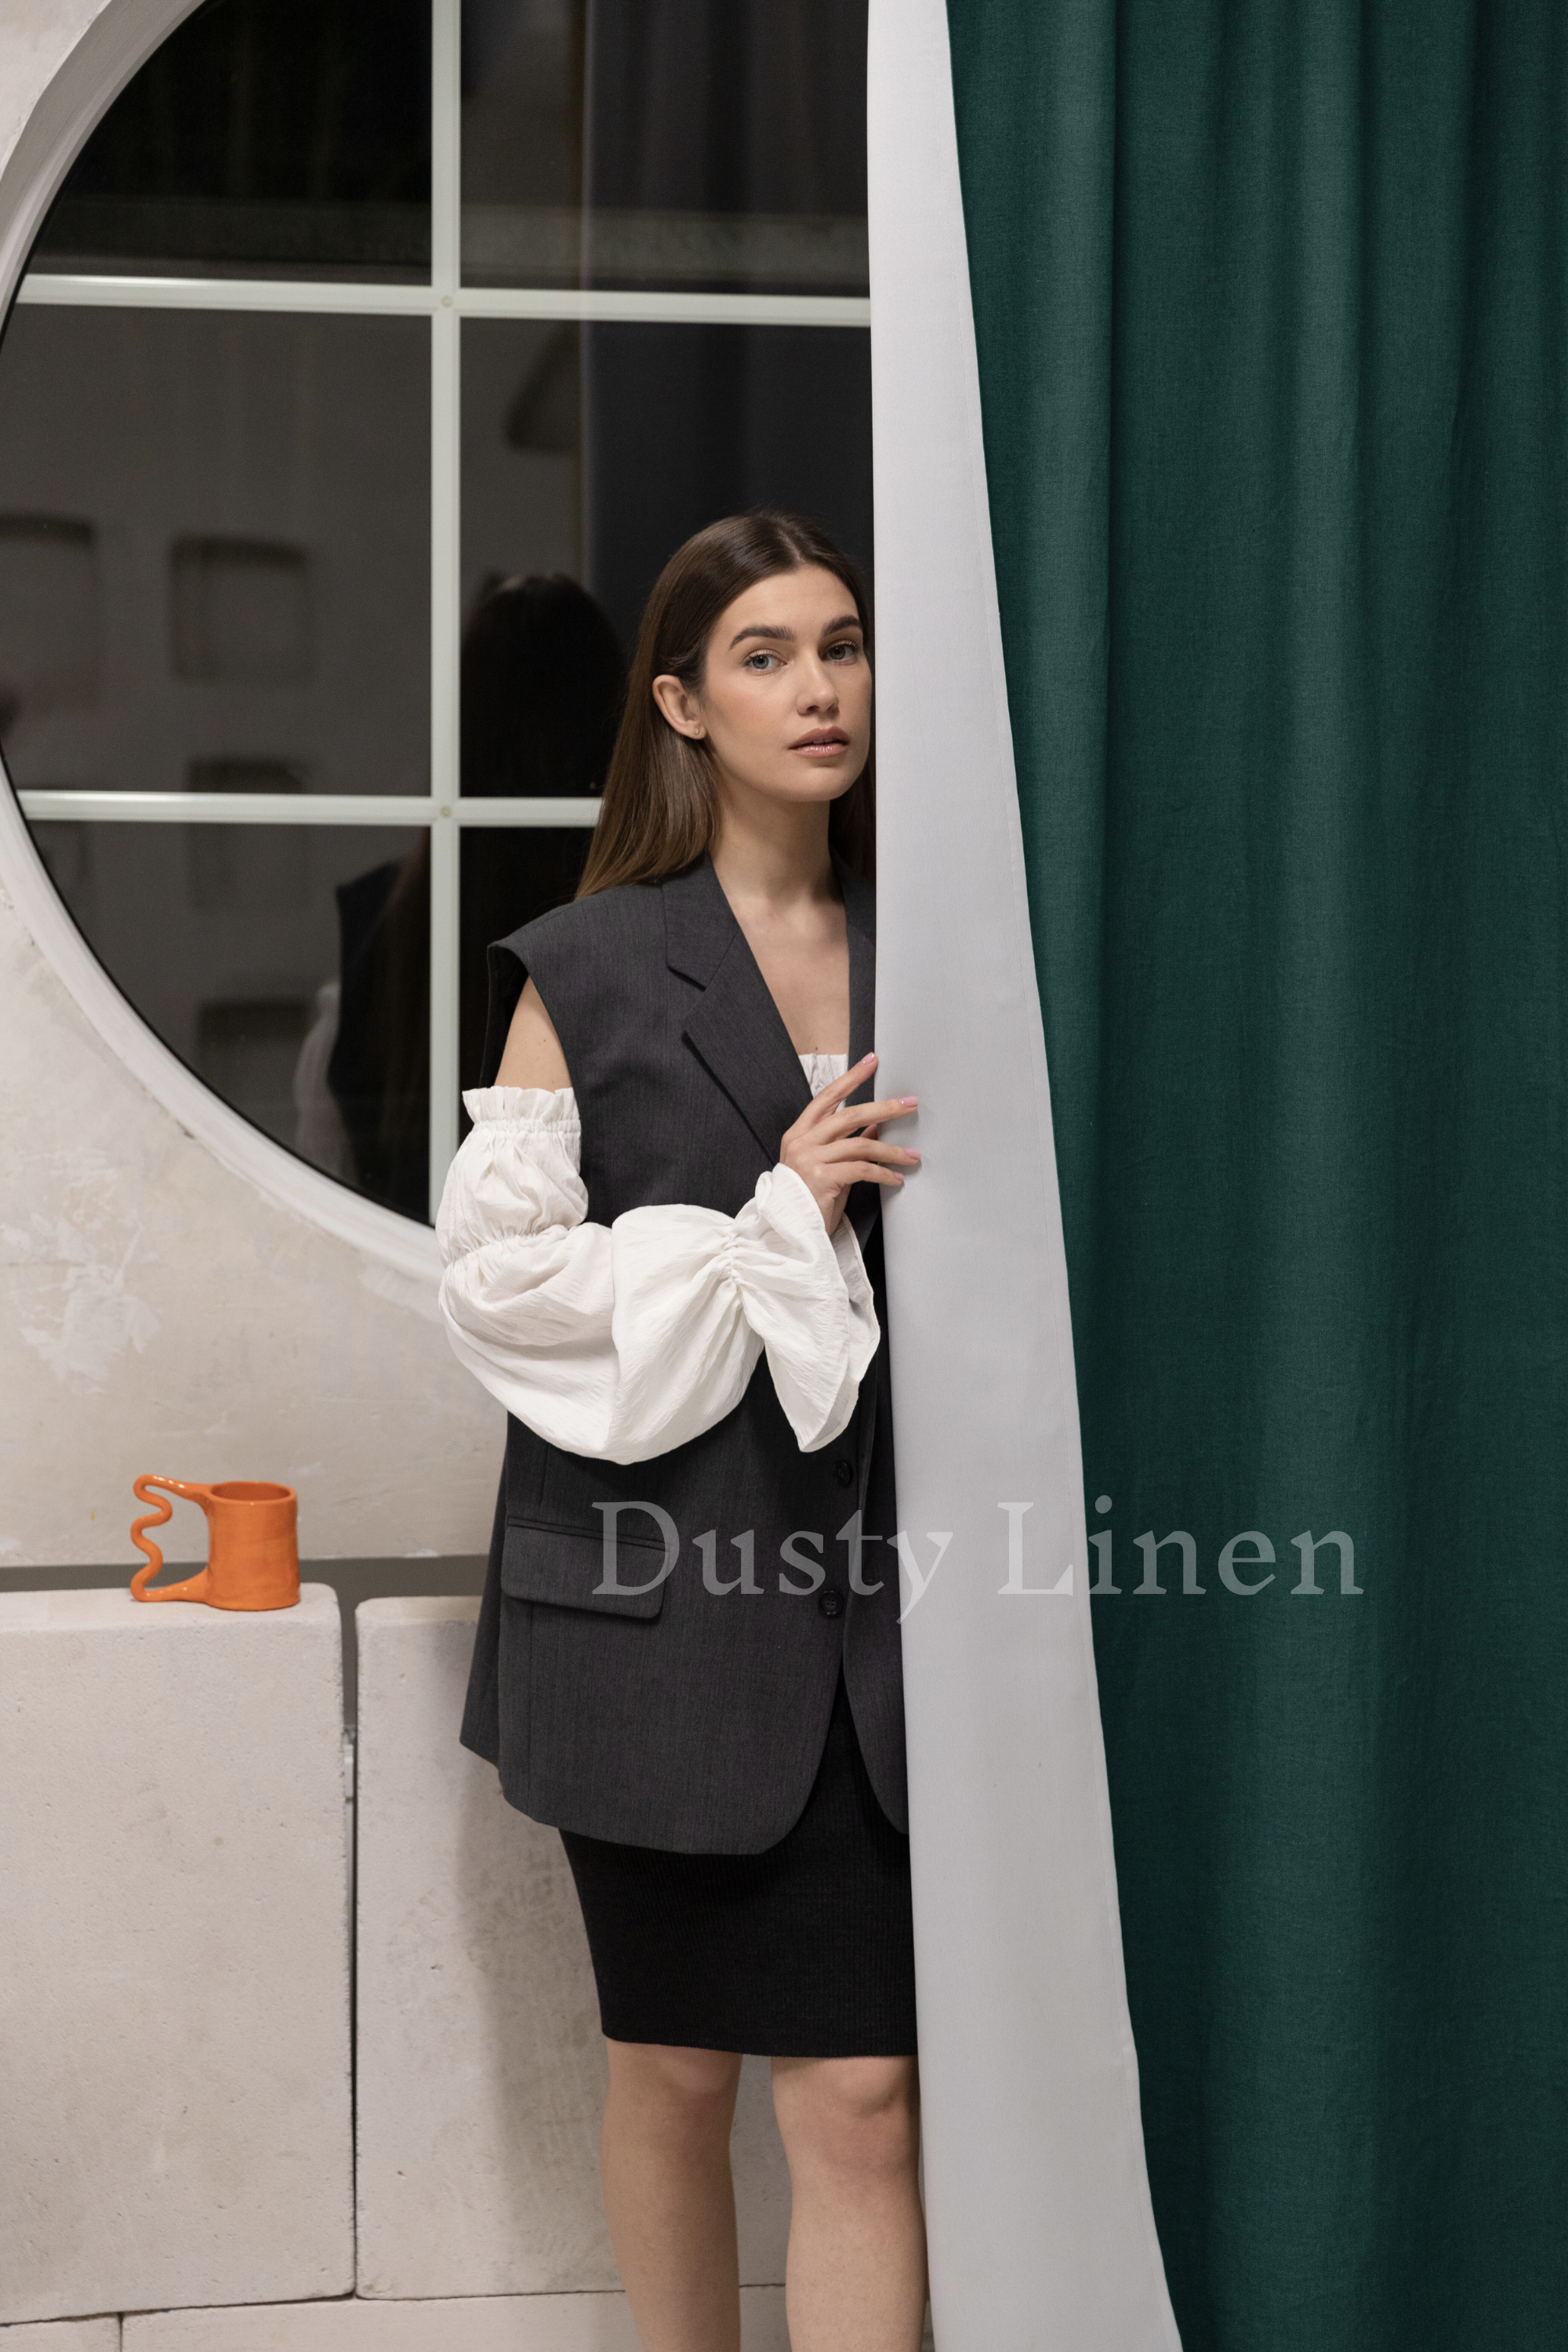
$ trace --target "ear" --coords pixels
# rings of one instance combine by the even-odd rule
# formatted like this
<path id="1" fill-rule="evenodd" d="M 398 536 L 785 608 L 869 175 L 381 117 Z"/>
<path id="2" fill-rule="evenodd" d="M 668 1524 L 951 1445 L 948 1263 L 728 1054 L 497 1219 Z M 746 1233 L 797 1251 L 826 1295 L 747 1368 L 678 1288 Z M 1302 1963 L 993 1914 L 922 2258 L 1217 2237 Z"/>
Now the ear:
<path id="1" fill-rule="evenodd" d="M 675 731 L 693 740 L 702 740 L 707 730 L 697 699 L 674 674 L 662 674 L 652 680 L 652 695 L 661 714 Z"/>

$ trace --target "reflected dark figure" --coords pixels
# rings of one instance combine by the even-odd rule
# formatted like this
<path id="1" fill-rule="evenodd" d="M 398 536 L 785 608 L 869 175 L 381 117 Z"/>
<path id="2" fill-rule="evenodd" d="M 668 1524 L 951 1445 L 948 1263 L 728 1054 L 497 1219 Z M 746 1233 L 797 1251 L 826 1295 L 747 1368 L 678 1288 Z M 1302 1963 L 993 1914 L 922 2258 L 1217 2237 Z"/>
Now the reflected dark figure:
<path id="1" fill-rule="evenodd" d="M 465 797 L 589 795 L 601 790 L 624 691 L 625 665 L 614 631 L 592 595 L 563 574 L 494 582 L 483 593 L 465 633 L 461 666 L 461 788 Z M 342 1001 L 328 1082 L 347 1129 L 359 1183 L 370 1195 L 414 1217 L 427 1217 L 430 849 L 427 840 L 406 860 L 386 864 L 339 887 Z M 488 943 L 574 897 L 591 835 L 577 828 L 465 828 L 460 838 L 459 1073 L 463 1085 L 477 1080 L 487 1002 Z"/>

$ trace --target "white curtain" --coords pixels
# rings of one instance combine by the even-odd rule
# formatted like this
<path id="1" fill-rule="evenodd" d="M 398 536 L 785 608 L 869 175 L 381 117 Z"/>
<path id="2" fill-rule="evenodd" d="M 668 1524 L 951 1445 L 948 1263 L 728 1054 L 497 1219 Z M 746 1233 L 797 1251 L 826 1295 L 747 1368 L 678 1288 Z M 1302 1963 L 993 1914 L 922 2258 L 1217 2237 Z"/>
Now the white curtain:
<path id="1" fill-rule="evenodd" d="M 889 1206 L 886 1222 L 900 1522 L 923 1592 L 906 1576 L 904 1629 L 927 2189 L 938 2352 L 1167 2352 L 1178 2343 L 1150 2205 L 1122 1967 L 1111 1834 L 1091 1639 L 1076 1389 L 1045 1052 L 1031 943 L 992 555 L 943 0 L 872 0 L 868 96 L 879 685 L 879 1091 L 920 1093 L 923 1171 Z"/>

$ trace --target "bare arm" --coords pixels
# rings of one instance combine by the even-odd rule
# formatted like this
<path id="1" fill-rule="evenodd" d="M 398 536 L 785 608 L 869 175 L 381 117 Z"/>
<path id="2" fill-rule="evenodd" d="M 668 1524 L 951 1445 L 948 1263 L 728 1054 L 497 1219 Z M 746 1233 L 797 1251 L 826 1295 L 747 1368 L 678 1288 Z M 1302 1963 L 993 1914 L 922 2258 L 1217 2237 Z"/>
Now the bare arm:
<path id="1" fill-rule="evenodd" d="M 572 1087 L 572 1080 L 557 1034 L 532 980 L 529 978 L 515 1010 L 495 1082 L 497 1086 L 556 1091 Z"/>

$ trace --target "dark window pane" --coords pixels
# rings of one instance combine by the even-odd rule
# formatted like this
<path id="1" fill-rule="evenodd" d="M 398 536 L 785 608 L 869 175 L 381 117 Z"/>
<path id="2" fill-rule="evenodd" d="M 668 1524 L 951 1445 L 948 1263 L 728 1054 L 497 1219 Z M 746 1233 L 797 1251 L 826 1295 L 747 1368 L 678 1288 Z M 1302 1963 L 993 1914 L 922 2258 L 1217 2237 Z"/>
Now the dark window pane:
<path id="1" fill-rule="evenodd" d="M 860 330 L 598 324 L 563 330 L 533 322 L 464 322 L 463 572 L 470 603 L 488 582 L 512 572 L 569 571 L 591 592 L 624 648 L 630 648 L 646 595 L 668 555 L 690 533 L 723 515 L 766 504 L 816 515 L 868 572 L 872 554 L 869 337 Z"/>
<path id="2" fill-rule="evenodd" d="M 501 562 L 482 582 L 471 604 L 463 640 L 460 698 L 462 791 L 466 799 L 597 794 L 602 789 L 624 690 L 625 665 L 616 638 L 596 601 L 562 571 L 516 570 Z M 467 827 L 460 837 L 460 1085 L 477 1085 L 482 1062 L 488 994 L 486 951 L 489 943 L 574 896 L 591 835 L 589 827 Z M 511 544 L 511 554 L 540 547 L 523 531 Z"/>
<path id="3" fill-rule="evenodd" d="M 14 782 L 46 788 L 426 792 L 429 721 L 429 331 L 418 320 L 25 308 L 11 315 L 0 350 L 0 737 Z"/>
<path id="4" fill-rule="evenodd" d="M 208 0 L 156 52 L 106 114 L 66 180 L 32 259 L 32 268 L 73 270 L 419 278 L 429 268 L 430 19 L 428 0 Z"/>
<path id="5" fill-rule="evenodd" d="M 49 824 L 32 828 L 57 886 L 96 956 L 152 1028 L 216 1092 L 269 1135 L 335 1177 L 413 1216 L 426 1215 L 428 1066 L 428 834 L 405 830 L 234 824 Z"/>
<path id="6" fill-rule="evenodd" d="M 465 320 L 462 330 L 462 555 L 465 614 L 488 584 L 511 574 L 563 574 L 583 577 L 583 497 L 581 433 L 581 331 L 575 323 Z"/>
<path id="7" fill-rule="evenodd" d="M 469 283 L 710 288 L 854 293 L 866 290 L 865 0 L 464 0 L 463 269 Z"/>

